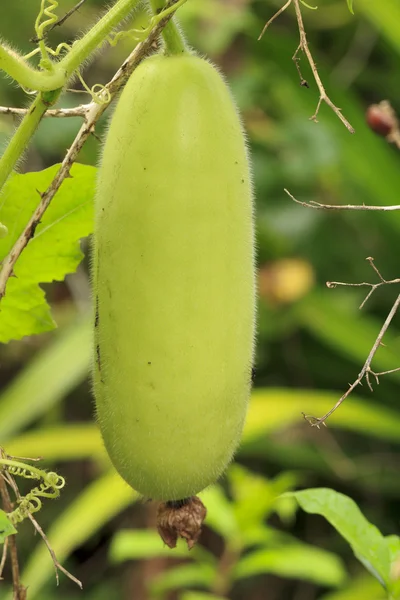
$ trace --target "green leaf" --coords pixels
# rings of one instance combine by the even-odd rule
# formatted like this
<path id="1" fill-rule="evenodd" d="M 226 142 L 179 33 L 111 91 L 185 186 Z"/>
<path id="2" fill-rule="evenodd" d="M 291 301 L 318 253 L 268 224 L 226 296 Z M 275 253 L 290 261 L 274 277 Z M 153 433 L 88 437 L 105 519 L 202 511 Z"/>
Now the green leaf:
<path id="1" fill-rule="evenodd" d="M 353 5 L 353 0 L 347 0 L 347 5 L 351 13 L 354 14 Z"/>
<path id="2" fill-rule="evenodd" d="M 342 393 L 311 390 L 279 389 L 270 388 L 266 389 L 258 388 L 253 391 L 246 423 L 243 440 L 244 450 L 246 442 L 250 442 L 273 431 L 278 431 L 295 423 L 301 423 L 303 419 L 302 412 L 316 416 L 323 416 L 336 402 Z M 362 400 L 355 395 L 351 395 L 332 416 L 328 421 L 329 427 L 335 427 L 357 432 L 374 438 L 400 442 L 400 416 L 398 412 L 379 405 L 374 405 Z"/>
<path id="3" fill-rule="evenodd" d="M 191 559 L 200 557 L 204 560 L 214 562 L 212 555 L 210 554 L 199 545 L 189 551 L 186 544 L 181 539 L 175 549 L 171 550 L 168 546 L 165 545 L 157 531 L 153 530 L 122 530 L 115 535 L 111 544 L 110 553 L 111 560 L 115 562 L 122 562 L 128 560 L 135 560 L 159 557 L 180 558 L 186 558 Z"/>
<path id="4" fill-rule="evenodd" d="M 6 237 L 8 234 L 8 228 L 5 226 L 0 222 L 0 239 Z"/>
<path id="5" fill-rule="evenodd" d="M 400 5 L 398 0 L 385 0 L 385 2 L 374 2 L 370 0 L 357 0 L 357 6 L 358 12 L 362 13 L 370 22 L 374 29 L 378 30 L 381 36 L 391 44 L 399 56 L 400 52 Z"/>
<path id="6" fill-rule="evenodd" d="M 262 525 L 255 526 L 253 525 L 248 525 L 242 532 L 242 540 L 244 548 L 259 546 L 281 545 L 284 540 L 285 536 L 273 528 Z"/>
<path id="7" fill-rule="evenodd" d="M 179 557 L 189 558 L 189 551 L 184 544 L 179 544 L 173 551 L 165 545 L 156 531 L 152 530 L 124 530 L 117 533 L 113 539 L 110 550 L 110 557 L 113 562 L 122 562 L 128 560 L 146 559 L 165 556 L 170 558 Z"/>
<path id="8" fill-rule="evenodd" d="M 235 579 L 250 577 L 261 574 L 269 573 L 284 577 L 310 581 L 319 585 L 330 586 L 339 586 L 346 580 L 346 573 L 340 559 L 332 553 L 301 543 L 284 545 L 277 548 L 269 548 L 259 549 L 244 556 L 239 562 L 234 572 Z"/>
<path id="9" fill-rule="evenodd" d="M 53 330 L 56 325 L 50 313 L 50 309 L 46 301 L 44 291 L 35 284 L 29 283 L 29 281 L 14 278 L 10 278 L 8 281 L 5 295 L 1 301 L 0 314 L 0 343 L 6 343 L 12 339 L 20 339 L 25 336 Z"/>
<path id="10" fill-rule="evenodd" d="M 203 502 L 207 508 L 207 516 L 205 521 L 206 525 L 211 528 L 223 537 L 231 541 L 240 539 L 240 530 L 234 513 L 233 504 L 229 502 L 220 485 L 213 485 L 201 493 L 199 495 Z"/>
<path id="11" fill-rule="evenodd" d="M 391 563 L 393 563 L 397 561 L 400 557 L 400 537 L 396 535 L 389 535 L 391 536 L 386 536 L 386 542 L 389 550 Z"/>
<path id="12" fill-rule="evenodd" d="M 17 533 L 17 531 L 11 522 L 8 518 L 7 514 L 2 510 L 0 510 L 0 543 L 3 543 L 6 537 Z"/>
<path id="13" fill-rule="evenodd" d="M 203 587 L 207 589 L 211 587 L 216 577 L 216 568 L 211 565 L 197 562 L 198 563 L 180 565 L 163 572 L 150 584 L 151 596 L 156 597 L 162 596 L 168 591 L 191 587 Z"/>
<path id="14" fill-rule="evenodd" d="M 106 523 L 124 509 L 137 500 L 138 496 L 120 477 L 115 471 L 111 471 L 88 486 L 78 497 L 57 519 L 46 533 L 50 544 L 61 564 L 77 548 L 87 540 Z M 54 576 L 54 566 L 52 560 L 44 543 L 40 540 L 35 550 L 30 553 L 29 561 L 22 575 L 21 579 L 29 589 L 29 599 L 40 598 L 40 591 L 48 579 Z"/>
<path id="15" fill-rule="evenodd" d="M 391 566 L 391 579 L 390 590 L 393 596 L 396 600 L 400 598 L 400 537 L 396 535 L 386 536 L 386 542 L 389 550 Z"/>
<path id="16" fill-rule="evenodd" d="M 281 474 L 273 480 L 268 480 L 264 477 L 255 474 L 237 464 L 232 464 L 228 472 L 228 475 L 234 500 L 234 513 L 242 531 L 247 531 L 249 527 L 254 526 L 261 525 L 264 520 L 275 508 L 275 502 L 276 498 L 286 491 L 295 487 L 299 483 L 298 478 L 294 474 L 285 472 Z"/>
<path id="17" fill-rule="evenodd" d="M 9 455 L 16 456 L 42 457 L 44 463 L 77 460 L 95 460 L 106 464 L 110 467 L 110 462 L 97 426 L 89 422 L 85 422 L 71 425 L 66 424 L 58 426 L 33 430 L 14 438 L 5 444 L 5 449 Z"/>
<path id="18" fill-rule="evenodd" d="M 345 588 L 340 590 L 329 593 L 323 596 L 321 600 L 387 600 L 387 595 L 386 593 L 376 579 L 368 575 L 364 572 L 363 577 L 353 578 Z"/>
<path id="19" fill-rule="evenodd" d="M 354 378 L 355 380 L 370 351 L 383 324 L 383 320 L 379 321 L 357 309 L 350 308 L 342 303 L 340 295 L 331 290 L 310 294 L 305 301 L 298 304 L 296 310 L 300 322 L 316 337 L 344 356 L 351 359 L 357 364 Z M 372 368 L 377 372 L 393 369 L 399 367 L 400 341 L 392 327 L 385 334 L 384 340 L 385 346 L 380 347 L 373 359 Z M 395 379 L 400 379 L 400 371 L 386 375 Z M 376 380 L 372 379 L 373 385 Z"/>
<path id="20" fill-rule="evenodd" d="M 0 397 L 0 438 L 3 443 L 15 433 L 41 415 L 62 398 L 88 375 L 91 358 L 90 338 L 91 332 L 90 321 L 86 318 L 77 322 L 73 326 L 57 333 L 56 339 L 46 349 L 42 350 L 2 393 Z"/>
<path id="21" fill-rule="evenodd" d="M 80 239 L 90 234 L 93 229 L 93 203 L 96 169 L 90 166 L 74 164 L 71 170 L 71 177 L 65 180 L 37 227 L 34 235 L 16 262 L 14 269 L 15 277 L 10 278 L 7 284 L 6 294 L 1 303 L 0 322 L 0 342 L 7 342 L 11 339 L 19 339 L 25 336 L 51 330 L 55 327 L 44 293 L 37 284 L 64 279 L 65 275 L 75 271 L 83 256 L 79 243 Z M 55 165 L 37 173 L 13 174 L 6 184 L 0 199 L 0 220 L 8 230 L 8 234 L 0 242 L 0 262 L 6 257 L 21 234 L 40 201 L 40 194 L 48 188 L 60 165 Z"/>
<path id="22" fill-rule="evenodd" d="M 187 591 L 180 596 L 180 600 L 226 600 L 226 598 L 225 598 L 211 594 L 200 592 Z"/>
<path id="23" fill-rule="evenodd" d="M 319 514 L 327 519 L 351 546 L 355 555 L 372 575 L 377 578 L 380 583 L 386 587 L 390 584 L 390 558 L 388 546 L 386 540 L 375 526 L 369 523 L 353 500 L 348 497 L 333 490 L 324 488 L 317 488 L 296 492 L 286 492 L 282 497 L 294 497 L 302 509 L 311 514 Z"/>

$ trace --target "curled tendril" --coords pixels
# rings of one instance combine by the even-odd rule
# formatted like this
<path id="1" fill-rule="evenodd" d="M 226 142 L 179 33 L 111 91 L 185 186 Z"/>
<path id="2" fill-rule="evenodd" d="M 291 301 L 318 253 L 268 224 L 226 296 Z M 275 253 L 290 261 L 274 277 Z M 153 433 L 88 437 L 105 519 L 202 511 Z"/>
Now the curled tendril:
<path id="1" fill-rule="evenodd" d="M 65 479 L 52 472 L 45 474 L 47 479 L 38 486 L 34 488 L 25 496 L 18 501 L 18 507 L 8 515 L 9 520 L 14 524 L 22 522 L 28 515 L 39 511 L 42 507 L 42 503 L 41 498 L 47 498 L 54 499 L 59 497 L 61 488 L 65 485 Z"/>
<path id="2" fill-rule="evenodd" d="M 44 34 L 45 30 L 56 22 L 58 18 L 54 11 L 57 9 L 59 4 L 57 0 L 41 0 L 41 7 L 39 13 L 35 22 L 35 31 L 38 39 L 42 41 Z M 43 15 L 49 18 L 41 23 Z M 47 2 L 49 5 L 45 6 Z"/>
<path id="3" fill-rule="evenodd" d="M 312 6 L 306 3 L 305 0 L 300 0 L 301 3 L 307 8 L 313 10 L 317 10 L 318 8 L 318 6 Z"/>
<path id="4" fill-rule="evenodd" d="M 175 12 L 178 8 L 184 4 L 188 0 L 178 0 L 174 5 L 161 11 L 159 14 L 155 15 L 151 18 L 147 27 L 141 30 L 137 29 L 133 29 L 125 31 L 121 31 L 112 36 L 108 36 L 107 40 L 111 46 L 116 46 L 118 42 L 125 38 L 129 37 L 134 39 L 138 41 L 142 41 L 147 38 L 150 33 L 158 24 L 161 21 L 170 14 Z"/>
<path id="5" fill-rule="evenodd" d="M 38 473 L 30 471 L 29 465 L 23 465 L 25 466 L 17 465 L 7 465 L 4 467 L 11 475 L 16 476 L 20 476 L 26 479 L 40 479 L 40 475 Z"/>
<path id="6" fill-rule="evenodd" d="M 9 458 L 3 458 L 4 453 L 1 453 L 0 464 L 3 470 L 14 476 L 18 476 L 27 479 L 31 479 L 42 480 L 40 484 L 32 489 L 29 493 L 22 497 L 18 498 L 18 506 L 15 510 L 8 514 L 8 518 L 14 525 L 21 522 L 30 515 L 40 510 L 42 506 L 42 502 L 41 498 L 47 498 L 54 499 L 59 497 L 60 491 L 65 485 L 65 479 L 61 476 L 54 472 L 47 472 L 30 465 L 17 461 L 12 460 Z"/>
<path id="7" fill-rule="evenodd" d="M 30 90 L 24 87 L 23 85 L 19 84 L 20 87 L 23 91 L 25 93 L 28 95 L 35 95 L 37 94 L 37 90 Z"/>
<path id="8" fill-rule="evenodd" d="M 47 46 L 45 47 L 47 52 L 54 57 L 58 57 L 63 49 L 70 51 L 72 46 L 62 41 L 55 50 Z M 36 48 L 28 54 L 24 55 L 24 59 L 28 59 L 36 55 L 41 52 L 41 48 Z M 42 58 L 40 62 L 40 66 L 45 69 L 48 68 L 48 58 Z"/>
<path id="9" fill-rule="evenodd" d="M 114 47 L 122 40 L 126 38 L 132 38 L 137 41 L 141 41 L 146 38 L 150 30 L 149 25 L 147 28 L 140 30 L 136 29 L 132 29 L 125 31 L 121 31 L 113 35 L 108 35 L 107 40 L 112 47 Z"/>
<path id="10" fill-rule="evenodd" d="M 109 91 L 106 87 L 101 84 L 95 84 L 90 89 L 78 71 L 78 76 L 82 85 L 87 92 L 91 95 L 92 101 L 99 105 L 108 104 L 111 100 L 111 95 Z"/>

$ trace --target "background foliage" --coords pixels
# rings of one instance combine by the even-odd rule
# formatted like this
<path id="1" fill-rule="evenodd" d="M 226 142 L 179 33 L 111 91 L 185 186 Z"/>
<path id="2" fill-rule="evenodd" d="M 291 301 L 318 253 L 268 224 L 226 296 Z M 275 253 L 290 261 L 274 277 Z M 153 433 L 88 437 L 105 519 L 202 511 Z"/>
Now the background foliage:
<path id="1" fill-rule="evenodd" d="M 54 467 L 68 479 L 60 500 L 46 505 L 39 518 L 60 560 L 84 582 L 83 594 L 65 577 L 56 589 L 52 562 L 43 543 L 34 538 L 29 522 L 19 527 L 18 542 L 30 599 L 178 598 L 189 600 L 218 598 L 285 600 L 382 600 L 386 594 L 355 558 L 352 549 L 323 518 L 297 510 L 297 499 L 289 494 L 276 504 L 277 495 L 299 487 L 330 487 L 355 499 L 363 514 L 386 536 L 399 533 L 400 464 L 398 458 L 400 437 L 399 372 L 384 377 L 373 395 L 364 385 L 329 419 L 329 429 L 312 429 L 302 420 L 301 411 L 319 416 L 331 406 L 358 374 L 397 292 L 390 286 L 377 291 L 360 314 L 363 291 L 351 288 L 327 290 L 325 281 L 375 281 L 366 257 L 372 255 L 385 278 L 399 277 L 396 253 L 400 216 L 396 213 L 339 213 L 314 211 L 296 205 L 282 192 L 285 186 L 301 200 L 348 204 L 398 204 L 399 152 L 368 130 L 363 115 L 368 104 L 388 98 L 399 113 L 398 75 L 400 64 L 400 4 L 396 1 L 355 0 L 353 16 L 344 0 L 322 0 L 317 10 L 303 10 L 308 39 L 327 91 L 357 130 L 352 137 L 326 105 L 321 108 L 318 125 L 309 121 L 319 97 L 304 59 L 301 64 L 311 89 L 301 87 L 291 58 L 298 45 L 297 25 L 291 8 L 274 23 L 260 43 L 256 40 L 263 26 L 281 4 L 279 0 L 189 0 L 179 13 L 190 43 L 220 66 L 229 80 L 243 116 L 252 156 L 256 202 L 260 300 L 255 389 L 242 448 L 221 485 L 206 492 L 209 515 L 201 545 L 188 558 L 186 550 L 166 551 L 154 533 L 154 507 L 140 502 L 112 471 L 95 427 L 90 389 L 88 242 L 82 242 L 85 261 L 65 282 L 49 282 L 75 269 L 81 255 L 76 241 L 90 231 L 90 196 L 93 192 L 94 168 L 82 169 L 81 195 L 59 193 L 41 226 L 46 233 L 29 246 L 19 265 L 26 285 L 34 286 L 39 314 L 32 332 L 49 330 L 54 317 L 59 329 L 0 346 L 0 442 L 11 455 L 44 457 L 43 465 Z M 19 171 L 40 171 L 59 162 L 75 135 L 80 119 L 44 120 Z M 1 35 L 28 53 L 39 1 L 14 0 L 2 14 Z M 108 81 L 133 45 L 127 41 L 98 55 L 84 74 L 89 85 Z M 96 19 L 105 2 L 90 0 L 52 36 L 53 43 L 68 40 Z M 39 245 L 55 247 L 67 214 L 76 223 L 61 265 L 46 267 Z M 378 371 L 399 367 L 400 343 L 395 321 L 373 363 Z M 28 102 L 23 92 L 3 77 L 0 81 L 0 105 L 23 106 Z M 93 136 L 80 154 L 80 163 L 95 167 L 101 143 Z M 12 130 L 12 118 L 0 116 L 0 135 L 3 145 Z M 12 280 L 23 307 L 32 290 L 21 290 L 19 279 Z M 69 107 L 88 98 L 70 92 L 62 104 Z M 22 212 L 36 196 L 27 194 L 14 209 Z M 398 538 L 390 537 L 387 552 L 398 550 Z M 66 12 L 75 2 L 64 0 L 59 7 Z M 53 315 L 48 314 L 41 289 L 45 291 Z M 33 176 L 33 190 L 47 174 Z M 41 264 L 40 276 L 31 272 L 32 264 Z M 0 329 L 3 343 L 14 334 Z M 104 119 L 96 134 L 101 138 L 107 123 Z M 0 581 L 0 592 L 6 596 L 7 584 Z M 18 175 L 8 184 L 18 186 Z"/>

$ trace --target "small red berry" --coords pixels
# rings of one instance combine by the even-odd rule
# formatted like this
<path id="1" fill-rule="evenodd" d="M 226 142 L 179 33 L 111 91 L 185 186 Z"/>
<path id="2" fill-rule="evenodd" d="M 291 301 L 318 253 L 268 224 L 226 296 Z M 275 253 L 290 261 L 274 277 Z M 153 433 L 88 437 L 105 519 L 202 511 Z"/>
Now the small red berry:
<path id="1" fill-rule="evenodd" d="M 390 134 L 397 128 L 398 124 L 396 116 L 391 106 L 387 101 L 383 101 L 382 103 L 369 106 L 366 112 L 366 121 L 369 127 L 376 133 L 382 136 L 386 137 Z"/>

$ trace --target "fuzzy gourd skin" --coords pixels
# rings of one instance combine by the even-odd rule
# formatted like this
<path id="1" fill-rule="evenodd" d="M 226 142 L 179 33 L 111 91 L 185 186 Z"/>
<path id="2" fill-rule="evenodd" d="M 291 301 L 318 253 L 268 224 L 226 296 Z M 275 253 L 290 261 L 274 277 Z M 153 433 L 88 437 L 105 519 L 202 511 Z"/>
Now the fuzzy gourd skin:
<path id="1" fill-rule="evenodd" d="M 119 474 L 142 495 L 156 500 L 175 500 L 192 496 L 214 482 L 224 471 L 240 441 L 250 393 L 254 335 L 255 297 L 251 175 L 241 125 L 228 88 L 214 67 L 199 57 L 187 54 L 167 57 L 158 55 L 145 60 L 134 72 L 124 90 L 112 118 L 99 171 L 94 242 L 94 292 L 96 307 L 94 327 L 94 389 L 98 420 L 107 451 Z"/>

